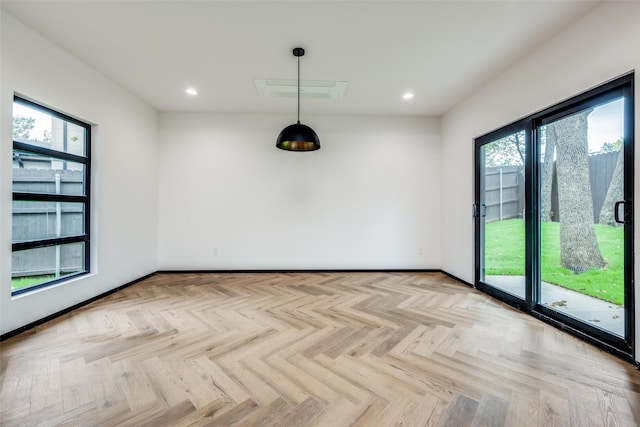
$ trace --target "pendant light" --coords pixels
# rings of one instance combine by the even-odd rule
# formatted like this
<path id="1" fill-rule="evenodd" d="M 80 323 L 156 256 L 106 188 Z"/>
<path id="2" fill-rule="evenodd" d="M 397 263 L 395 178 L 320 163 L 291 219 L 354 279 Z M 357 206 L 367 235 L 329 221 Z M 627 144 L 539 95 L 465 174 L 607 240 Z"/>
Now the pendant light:
<path id="1" fill-rule="evenodd" d="M 276 147 L 288 151 L 314 151 L 320 149 L 320 143 L 318 135 L 310 127 L 300 123 L 300 58 L 305 52 L 303 48 L 298 47 L 293 49 L 293 55 L 298 58 L 298 79 L 297 84 L 298 118 L 297 123 L 288 126 L 282 130 L 277 139 Z"/>

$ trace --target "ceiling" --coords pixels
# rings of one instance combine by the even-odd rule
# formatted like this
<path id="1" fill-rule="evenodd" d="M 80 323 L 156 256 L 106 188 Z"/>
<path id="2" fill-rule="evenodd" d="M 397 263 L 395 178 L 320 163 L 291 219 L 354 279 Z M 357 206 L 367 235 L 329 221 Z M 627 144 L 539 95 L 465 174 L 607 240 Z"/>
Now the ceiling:
<path id="1" fill-rule="evenodd" d="M 562 30 L 594 7 L 597 1 L 296 1 L 29 1 L 2 0 L 1 8 L 160 111 L 210 112 L 295 113 L 295 99 L 259 97 L 254 79 L 296 79 L 297 65 L 291 50 L 298 45 L 306 49 L 306 55 L 301 58 L 302 80 L 345 80 L 348 85 L 343 99 L 302 99 L 302 114 L 318 113 L 440 116 L 510 65 Z M 190 86 L 197 88 L 198 96 L 189 96 L 183 91 Z M 416 96 L 407 102 L 401 95 L 411 90 Z"/>

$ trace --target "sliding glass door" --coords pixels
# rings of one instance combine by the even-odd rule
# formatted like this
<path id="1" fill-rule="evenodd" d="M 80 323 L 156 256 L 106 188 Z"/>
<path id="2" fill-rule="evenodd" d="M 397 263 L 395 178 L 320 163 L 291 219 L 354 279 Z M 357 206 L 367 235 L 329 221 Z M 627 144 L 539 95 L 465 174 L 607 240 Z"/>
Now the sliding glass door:
<path id="1" fill-rule="evenodd" d="M 525 131 L 515 126 L 482 141 L 477 148 L 477 164 L 479 184 L 476 190 L 478 199 L 477 210 L 480 240 L 477 250 L 481 253 L 478 274 L 478 284 L 484 291 L 492 293 L 497 290 L 497 296 L 517 300 L 525 300 L 526 294 L 525 278 L 526 260 L 525 242 L 525 226 L 524 215 L 526 203 L 524 191 L 525 187 Z"/>
<path id="2" fill-rule="evenodd" d="M 626 262 L 632 252 L 626 245 L 631 242 L 632 232 L 630 212 L 633 194 L 625 190 L 625 177 L 632 177 L 630 165 L 625 162 L 625 126 L 627 98 L 622 90 L 613 90 L 602 96 L 582 103 L 575 108 L 539 120 L 537 132 L 539 152 L 538 196 L 541 209 L 539 213 L 540 303 L 544 313 L 574 324 L 586 325 L 590 329 L 600 330 L 620 338 L 624 338 L 627 319 L 625 308 L 633 303 L 625 296 L 625 272 L 632 272 L 631 266 Z"/>
<path id="3" fill-rule="evenodd" d="M 561 325 L 626 354 L 631 354 L 633 347 L 633 214 L 633 75 L 630 74 L 501 129 L 476 139 L 476 181 L 474 210 L 476 221 L 476 287 L 549 322 Z"/>

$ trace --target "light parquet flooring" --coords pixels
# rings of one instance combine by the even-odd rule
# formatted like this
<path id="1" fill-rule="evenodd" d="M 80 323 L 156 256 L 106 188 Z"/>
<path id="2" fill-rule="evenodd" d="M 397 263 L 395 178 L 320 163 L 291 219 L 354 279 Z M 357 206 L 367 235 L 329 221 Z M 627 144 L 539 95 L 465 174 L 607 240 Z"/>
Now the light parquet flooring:
<path id="1" fill-rule="evenodd" d="M 438 273 L 402 273 L 289 273 L 159 274 L 0 344 L 0 425 L 5 426 L 215 426 L 554 426 L 634 426 L 640 424 L 640 373 L 631 365 Z"/>

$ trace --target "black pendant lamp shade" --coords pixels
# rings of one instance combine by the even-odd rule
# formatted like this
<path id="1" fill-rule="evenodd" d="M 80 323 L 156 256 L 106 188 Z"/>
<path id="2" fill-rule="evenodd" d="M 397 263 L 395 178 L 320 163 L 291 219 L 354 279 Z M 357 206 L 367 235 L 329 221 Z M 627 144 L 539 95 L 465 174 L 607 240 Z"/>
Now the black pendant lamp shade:
<path id="1" fill-rule="evenodd" d="M 297 123 L 288 126 L 282 130 L 277 139 L 276 147 L 288 151 L 314 151 L 320 149 L 320 143 L 318 135 L 310 127 L 300 123 L 300 57 L 304 55 L 305 51 L 301 48 L 294 48 L 292 54 L 298 58 L 298 89 L 297 93 L 298 105 L 298 118 Z"/>
<path id="2" fill-rule="evenodd" d="M 319 138 L 312 128 L 298 122 L 284 128 L 278 137 L 276 147 L 284 150 L 293 151 L 311 151 L 318 150 L 320 146 Z"/>

